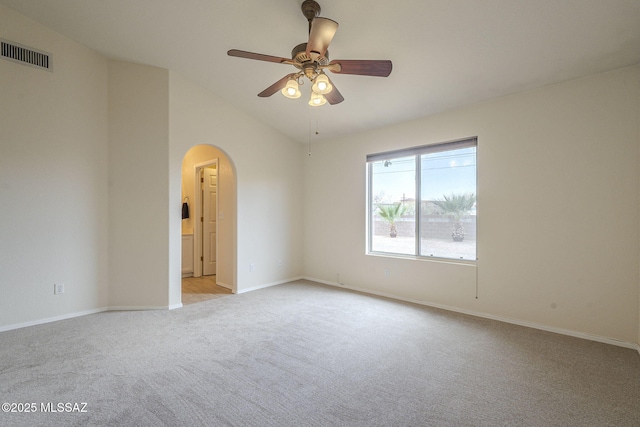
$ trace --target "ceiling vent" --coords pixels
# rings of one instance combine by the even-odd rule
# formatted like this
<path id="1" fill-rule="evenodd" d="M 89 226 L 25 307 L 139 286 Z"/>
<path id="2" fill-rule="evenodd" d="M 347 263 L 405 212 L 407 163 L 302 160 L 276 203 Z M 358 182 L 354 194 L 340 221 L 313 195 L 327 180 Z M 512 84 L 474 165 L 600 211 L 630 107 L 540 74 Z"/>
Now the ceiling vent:
<path id="1" fill-rule="evenodd" d="M 35 50 L 27 47 L 21 46 L 15 43 L 0 39 L 0 57 L 6 59 L 14 61 L 25 65 L 29 65 L 38 68 L 52 71 L 51 57 L 50 54 Z"/>

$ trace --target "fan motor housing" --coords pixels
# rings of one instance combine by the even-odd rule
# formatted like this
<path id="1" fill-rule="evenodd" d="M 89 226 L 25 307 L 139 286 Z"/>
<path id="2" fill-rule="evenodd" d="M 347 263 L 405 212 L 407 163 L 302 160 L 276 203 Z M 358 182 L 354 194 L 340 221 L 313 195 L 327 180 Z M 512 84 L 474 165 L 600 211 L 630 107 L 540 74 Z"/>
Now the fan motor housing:
<path id="1" fill-rule="evenodd" d="M 319 56 L 314 60 L 311 56 L 306 54 L 307 43 L 301 43 L 293 48 L 291 55 L 293 61 L 299 64 L 302 64 L 313 61 L 314 62 L 321 66 L 326 66 L 329 62 L 329 53 L 327 49 L 324 56 Z"/>

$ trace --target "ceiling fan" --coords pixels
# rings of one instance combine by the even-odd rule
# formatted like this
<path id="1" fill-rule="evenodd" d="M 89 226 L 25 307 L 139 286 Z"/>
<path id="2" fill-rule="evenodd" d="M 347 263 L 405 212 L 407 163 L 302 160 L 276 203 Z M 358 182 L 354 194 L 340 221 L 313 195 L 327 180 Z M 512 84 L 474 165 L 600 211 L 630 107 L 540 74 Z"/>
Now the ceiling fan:
<path id="1" fill-rule="evenodd" d="M 390 75 L 393 63 L 389 60 L 329 60 L 328 47 L 333 38 L 338 27 L 338 23 L 328 18 L 319 17 L 320 11 L 320 5 L 314 0 L 305 0 L 301 6 L 302 12 L 309 22 L 309 33 L 308 42 L 297 45 L 292 50 L 291 59 L 233 49 L 227 52 L 229 56 L 292 65 L 300 71 L 288 74 L 258 94 L 259 97 L 268 97 L 280 90 L 285 97 L 295 99 L 301 96 L 299 85 L 303 83 L 303 77 L 307 77 L 312 84 L 311 97 L 308 105 L 319 106 L 327 102 L 332 105 L 337 104 L 343 101 L 343 97 L 325 73 L 325 69 L 338 74 L 347 74 L 386 77 Z"/>

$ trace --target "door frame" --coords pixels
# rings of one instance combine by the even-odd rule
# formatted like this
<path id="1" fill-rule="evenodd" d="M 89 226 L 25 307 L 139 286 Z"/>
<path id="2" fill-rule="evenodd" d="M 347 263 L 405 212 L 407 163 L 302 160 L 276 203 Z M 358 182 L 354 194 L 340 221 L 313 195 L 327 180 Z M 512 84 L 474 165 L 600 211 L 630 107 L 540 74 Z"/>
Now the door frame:
<path id="1" fill-rule="evenodd" d="M 193 273 L 193 277 L 201 277 L 203 269 L 202 233 L 203 229 L 202 220 L 198 220 L 198 217 L 202 218 L 202 209 L 203 199 L 200 175 L 202 169 L 215 165 L 217 173 L 216 210 L 216 252 L 218 252 L 218 220 L 220 180 L 219 173 L 219 159 L 215 158 L 194 165 L 194 193 L 195 197 L 194 206 L 194 237 L 193 242 L 194 246 L 193 251 L 194 256 L 193 260 L 194 264 Z M 216 278 L 217 276 L 217 262 L 216 264 Z"/>

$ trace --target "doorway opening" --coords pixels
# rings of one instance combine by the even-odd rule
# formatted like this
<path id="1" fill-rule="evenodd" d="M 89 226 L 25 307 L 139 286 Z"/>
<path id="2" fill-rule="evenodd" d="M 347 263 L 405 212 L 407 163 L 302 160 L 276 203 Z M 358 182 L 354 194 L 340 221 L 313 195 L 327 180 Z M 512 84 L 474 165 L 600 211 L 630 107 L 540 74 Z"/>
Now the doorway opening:
<path id="1" fill-rule="evenodd" d="M 236 186 L 236 179 L 234 169 L 229 159 L 222 151 L 211 145 L 198 145 L 193 147 L 185 154 L 182 164 L 182 193 L 183 201 L 188 204 L 188 217 L 182 219 L 182 282 L 183 304 L 211 298 L 209 294 L 224 294 L 235 293 Z"/>

